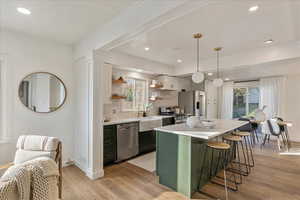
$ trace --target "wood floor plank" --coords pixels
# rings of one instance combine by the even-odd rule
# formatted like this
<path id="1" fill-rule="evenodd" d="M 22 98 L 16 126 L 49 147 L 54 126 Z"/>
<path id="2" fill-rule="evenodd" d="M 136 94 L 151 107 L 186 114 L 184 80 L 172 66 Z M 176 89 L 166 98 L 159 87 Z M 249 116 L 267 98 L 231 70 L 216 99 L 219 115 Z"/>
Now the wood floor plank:
<path id="1" fill-rule="evenodd" d="M 189 199 L 159 184 L 156 176 L 152 173 L 131 164 L 125 162 L 120 164 L 113 165 L 105 168 L 105 177 L 94 181 L 88 179 L 83 172 L 74 166 L 70 166 L 63 169 L 63 199 L 66 200 L 185 200 Z M 256 147 L 254 152 L 256 164 L 254 168 L 249 176 L 245 178 L 239 188 L 238 192 L 229 191 L 229 200 L 300 200 L 300 156 L 281 156 L 270 145 L 262 149 Z M 221 199 L 225 199 L 224 187 L 209 183 L 203 189 L 204 192 Z M 213 199 L 205 195 L 196 192 L 192 199 Z"/>

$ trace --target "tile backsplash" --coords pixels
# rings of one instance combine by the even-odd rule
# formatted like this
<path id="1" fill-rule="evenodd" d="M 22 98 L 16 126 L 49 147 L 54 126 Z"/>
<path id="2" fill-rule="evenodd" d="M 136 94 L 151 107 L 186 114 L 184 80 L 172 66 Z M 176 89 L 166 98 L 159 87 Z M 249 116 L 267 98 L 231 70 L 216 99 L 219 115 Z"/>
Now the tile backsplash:
<path id="1" fill-rule="evenodd" d="M 122 110 L 122 104 L 121 102 L 125 100 L 112 100 L 112 104 L 105 104 L 104 107 L 104 119 L 111 120 L 115 120 L 127 118 L 133 118 L 138 116 L 138 112 L 136 111 L 126 111 Z M 178 104 L 178 92 L 176 91 L 161 91 L 153 89 L 149 89 L 149 96 L 153 92 L 157 91 L 162 99 L 154 102 L 152 102 L 152 106 L 149 110 L 148 115 L 157 115 L 159 111 L 159 107 L 164 106 L 177 106 Z M 125 77 L 129 77 L 146 80 L 148 86 L 151 81 L 151 80 L 155 79 L 155 76 L 147 74 L 122 70 L 114 68 L 113 71 L 113 78 L 116 79 L 120 77 L 120 76 Z M 117 88 L 120 86 L 113 86 L 112 89 L 112 93 L 116 92 L 117 94 L 121 88 Z"/>

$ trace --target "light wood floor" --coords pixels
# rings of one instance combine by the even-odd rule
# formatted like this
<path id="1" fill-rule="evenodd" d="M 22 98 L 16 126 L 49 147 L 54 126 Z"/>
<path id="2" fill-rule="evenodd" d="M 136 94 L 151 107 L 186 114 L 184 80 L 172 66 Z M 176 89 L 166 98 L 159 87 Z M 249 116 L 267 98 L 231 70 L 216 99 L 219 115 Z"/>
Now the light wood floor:
<path id="1" fill-rule="evenodd" d="M 105 177 L 94 181 L 89 180 L 77 167 L 72 166 L 63 169 L 63 192 L 64 200 L 186 200 L 187 198 L 162 186 L 157 183 L 157 178 L 151 173 L 128 163 L 121 163 L 121 164 L 110 166 L 105 169 Z M 240 187 L 238 192 L 229 192 L 229 200 L 300 200 L 300 156 L 280 156 L 272 150 L 271 145 L 263 150 L 256 148 L 255 153 L 256 166 L 250 175 L 244 179 L 244 183 Z M 225 200 L 224 189 L 217 185 L 209 184 L 202 191 Z M 210 199 L 207 197 L 196 193 L 192 199 Z"/>

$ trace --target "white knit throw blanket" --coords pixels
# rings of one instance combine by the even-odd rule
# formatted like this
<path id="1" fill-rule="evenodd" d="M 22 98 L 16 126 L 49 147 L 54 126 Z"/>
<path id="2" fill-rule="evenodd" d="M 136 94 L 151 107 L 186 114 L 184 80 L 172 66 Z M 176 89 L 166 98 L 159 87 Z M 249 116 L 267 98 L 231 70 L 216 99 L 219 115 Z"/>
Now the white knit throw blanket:
<path id="1" fill-rule="evenodd" d="M 15 179 L 18 187 L 18 192 L 21 200 L 48 200 L 49 196 L 49 191 L 50 189 L 48 181 L 48 177 L 53 176 L 59 176 L 58 168 L 56 164 L 52 159 L 46 158 L 38 158 L 33 160 L 32 160 L 19 165 L 16 165 L 8 169 L 3 176 L 5 178 L 8 180 L 18 176 L 20 174 L 15 174 L 13 171 L 19 172 L 19 169 L 25 169 L 30 174 L 29 179 L 24 178 L 23 176 Z M 30 186 L 30 191 L 25 187 Z"/>
<path id="2" fill-rule="evenodd" d="M 9 193 L 14 192 L 16 192 L 16 186 L 18 192 L 19 200 L 29 200 L 30 196 L 30 172 L 24 167 L 20 167 L 13 170 L 8 169 L 10 170 L 9 175 L 4 175 L 1 179 L 3 185 L 0 188 L 0 200 L 8 200 Z"/>

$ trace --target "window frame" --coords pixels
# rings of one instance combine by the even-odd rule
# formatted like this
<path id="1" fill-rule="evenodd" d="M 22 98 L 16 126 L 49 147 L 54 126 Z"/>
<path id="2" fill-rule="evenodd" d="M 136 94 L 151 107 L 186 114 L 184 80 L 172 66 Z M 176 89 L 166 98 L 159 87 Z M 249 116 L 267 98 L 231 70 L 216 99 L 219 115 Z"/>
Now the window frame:
<path id="1" fill-rule="evenodd" d="M 235 83 L 233 86 L 233 90 L 235 89 L 240 88 L 238 89 L 243 88 L 247 89 L 246 90 L 246 115 L 247 115 L 251 114 L 249 112 L 249 88 L 258 88 L 260 92 L 260 88 L 259 81 L 250 81 L 248 82 Z M 232 111 L 232 119 L 233 117 L 234 111 Z M 261 100 L 260 99 L 260 95 L 259 98 L 259 105 Z M 234 95 L 234 91 L 233 91 L 233 95 Z M 234 96 L 233 97 L 234 100 Z M 233 105 L 233 102 L 232 103 Z"/>
<path id="2" fill-rule="evenodd" d="M 135 97 L 136 92 L 135 87 L 136 87 L 136 83 L 134 83 L 134 103 L 133 108 L 124 108 L 122 103 L 122 109 L 121 107 L 122 112 L 131 112 L 144 111 L 145 109 L 145 105 L 149 103 L 149 90 L 148 86 L 149 82 L 147 79 L 132 77 L 133 76 L 125 76 L 124 79 L 126 80 L 131 79 L 135 81 L 137 80 L 140 81 L 145 81 L 145 97 L 144 101 L 145 103 L 143 108 L 139 109 L 140 108 L 135 108 L 136 106 L 136 101 Z M 121 100 L 124 101 L 126 100 Z"/>

